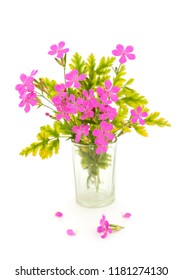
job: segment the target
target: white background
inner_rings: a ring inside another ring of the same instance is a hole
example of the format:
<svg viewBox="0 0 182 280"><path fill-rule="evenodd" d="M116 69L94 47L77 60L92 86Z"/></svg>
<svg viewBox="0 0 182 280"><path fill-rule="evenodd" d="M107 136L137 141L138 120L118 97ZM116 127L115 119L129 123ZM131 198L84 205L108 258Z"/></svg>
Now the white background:
<svg viewBox="0 0 182 280"><path fill-rule="evenodd" d="M0 112L0 159L1 163L0 180L0 243L0 253L2 257L0 265L0 275L3 280L24 279L32 279L31 276L15 276L15 269L21 266L28 268L36 267L45 268L67 268L71 265L77 268L96 268L107 271L94 279L116 279L108 274L108 267L113 266L169 266L169 276L159 276L160 279L181 279L182 273L180 269L182 259L181 202L182 198L180 190L182 186L181 173L181 160L182 156L181 143L181 76L182 72L181 41L181 1L174 0L138 1L107 0L103 1L65 0L39 1L7 0L0 3ZM172 128L163 128L149 127L149 138L142 138L133 132L120 138L118 145L117 166L116 203L103 209L89 209L78 206L75 202L71 149L70 142L62 142L59 155L45 161L35 157L26 158L19 156L20 150L34 141L41 125L45 125L48 121L41 110L32 109L27 115L18 105L20 101L15 88L21 73L29 74L33 69L39 69L38 76L47 77L61 82L62 74L61 69L51 56L47 55L50 45L56 44L63 40L70 49L69 58L77 51L85 58L92 52L99 58L104 55L109 57L116 44L133 45L137 59L127 63L127 78L135 77L133 87L147 97L151 111L160 111L162 116L169 120ZM117 223L126 227L123 231L113 234L103 241L95 230L103 213L111 223ZM77 236L71 237L66 235L66 228L77 229ZM122 219L122 212L132 212L132 217L128 220ZM133 276L136 279L158 279L158 277L146 276ZM58 220L53 214L59 210L65 215ZM40 277L34 279L59 279L59 277ZM73 275L67 279L80 279ZM132 280L132 276L123 278ZM84 279L92 279L88 275Z"/></svg>

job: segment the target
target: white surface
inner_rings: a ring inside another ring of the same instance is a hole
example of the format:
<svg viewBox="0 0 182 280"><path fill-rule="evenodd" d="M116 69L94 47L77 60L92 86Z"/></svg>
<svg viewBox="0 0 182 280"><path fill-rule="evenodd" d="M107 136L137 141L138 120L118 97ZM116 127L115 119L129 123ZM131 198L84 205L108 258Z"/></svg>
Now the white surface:
<svg viewBox="0 0 182 280"><path fill-rule="evenodd" d="M181 10L180 1L175 0L171 1L80 1L34 1L7 1L0 4L1 43L0 48L1 97L0 122L1 133L0 144L1 149L0 204L1 243L0 248L1 261L0 275L3 280L18 279L14 271L22 265L25 268L39 267L44 268L66 268L72 265L77 269L84 268L95 268L108 270L109 266L169 266L169 276L160 276L160 279L180 279L181 275L180 267L182 258L181 229L181 189L182 185L181 174L181 62ZM89 209L78 206L74 199L74 184L70 143L62 141L60 154L47 161L31 157L25 158L19 156L19 151L34 141L40 126L46 124L47 120L41 110L33 110L28 114L18 107L19 99L14 87L19 81L19 74L24 73L28 74L34 69L39 69L38 75L58 80L61 76L61 69L47 53L51 44L58 43L62 39L70 49L69 59L76 50L86 58L92 51L98 57L111 55L111 51L119 43L134 46L137 59L127 64L128 77L134 77L135 81L133 87L148 98L151 111L160 111L162 116L171 122L172 128L149 128L149 138L143 138L133 133L120 138L118 147L117 164L116 202L111 206L100 209ZM105 214L111 223L116 223L126 226L123 231L111 235L103 241L96 232L101 214ZM65 232L68 227L77 230L77 236L68 237ZM121 214L127 211L132 212L132 217L128 220L121 219ZM94 279L108 279L115 278L104 273ZM53 217L56 211L62 211L64 216L60 219ZM154 276L144 276L132 276L137 279L154 279ZM35 279L59 279L59 277L42 276ZM32 279L30 275L21 279ZM76 279L79 277L73 276L68 279ZM133 278L121 276L125 279Z"/></svg>

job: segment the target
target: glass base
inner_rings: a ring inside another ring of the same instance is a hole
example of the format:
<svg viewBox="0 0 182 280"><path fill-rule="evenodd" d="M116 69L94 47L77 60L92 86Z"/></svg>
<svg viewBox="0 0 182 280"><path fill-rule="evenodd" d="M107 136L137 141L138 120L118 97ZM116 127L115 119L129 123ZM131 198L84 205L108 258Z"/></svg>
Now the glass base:
<svg viewBox="0 0 182 280"><path fill-rule="evenodd" d="M115 199L114 196L109 196L104 193L98 192L87 192L89 193L84 193L78 197L76 197L76 202L81 206L92 208L98 208L102 207L107 206L113 203Z"/></svg>
<svg viewBox="0 0 182 280"><path fill-rule="evenodd" d="M75 188L76 200L78 204L84 207L95 208L103 207L109 205L114 201L115 195L115 166L116 146L116 142L108 143L107 153L96 154L96 145L85 145L73 143L73 161L75 180Z"/></svg>

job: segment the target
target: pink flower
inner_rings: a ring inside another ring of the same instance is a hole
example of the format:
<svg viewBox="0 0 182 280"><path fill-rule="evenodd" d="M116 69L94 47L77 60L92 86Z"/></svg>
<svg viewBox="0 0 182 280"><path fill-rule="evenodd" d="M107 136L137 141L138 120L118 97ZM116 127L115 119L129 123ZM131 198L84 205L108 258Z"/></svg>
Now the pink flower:
<svg viewBox="0 0 182 280"><path fill-rule="evenodd" d="M88 118L93 118L94 114L94 111L92 109L92 105L87 104L89 105L86 107L84 107L84 110L82 116L79 118L82 120L84 120Z"/></svg>
<svg viewBox="0 0 182 280"><path fill-rule="evenodd" d="M109 224L109 223L106 219L105 215L102 215L102 217L100 221L100 225L101 226L97 227L97 232L102 234L101 237L102 238L106 238L108 233L112 233L112 229Z"/></svg>
<svg viewBox="0 0 182 280"><path fill-rule="evenodd" d="M76 114L78 112L84 112L83 101L84 100L80 97L77 98L77 100L74 94L70 94L69 98L68 99L68 106L67 106L70 113L72 114Z"/></svg>
<svg viewBox="0 0 182 280"><path fill-rule="evenodd" d="M61 41L61 42L57 44L59 45L53 45L49 48L51 49L48 53L48 54L53 55L57 53L57 58L62 58L64 54L68 52L70 50L67 48L63 49L64 45L65 47L65 42Z"/></svg>
<svg viewBox="0 0 182 280"><path fill-rule="evenodd" d="M110 123L105 122L107 121L102 121L100 124L100 129L94 129L92 133L95 137L96 136L95 144L98 146L96 150L96 153L99 154L103 152L106 152L107 150L108 141L114 139L114 134L110 133L109 131L113 129L113 125Z"/></svg>
<svg viewBox="0 0 182 280"><path fill-rule="evenodd" d="M63 93L64 92L66 88L64 84L56 84L54 87L55 91L59 93Z"/></svg>
<svg viewBox="0 0 182 280"><path fill-rule="evenodd" d="M57 108L59 112L60 113L56 114L56 119L59 120L63 118L68 122L69 120L70 122L70 117L68 112L67 111L66 106L62 107L64 106L60 107Z"/></svg>
<svg viewBox="0 0 182 280"><path fill-rule="evenodd" d="M90 129L89 125L80 124L82 125L78 126L73 126L72 129L73 132L77 134L76 135L75 141L77 144L80 140L82 135L88 136L89 132L89 127Z"/></svg>
<svg viewBox="0 0 182 280"><path fill-rule="evenodd" d="M70 119L69 113L70 113L68 106L68 101L67 97L63 97L61 93L59 93L59 94L53 97L52 100L54 104L55 105L57 110L60 113L56 114L56 119L59 120L62 118L63 118L67 121L71 120Z"/></svg>
<svg viewBox="0 0 182 280"><path fill-rule="evenodd" d="M119 92L120 88L116 86L112 86L112 82L110 80L106 80L105 83L105 89L101 88L103 87L98 87L96 90L99 95L101 100L104 102L106 102L108 98L113 101L117 103L118 97L116 94Z"/></svg>
<svg viewBox="0 0 182 280"><path fill-rule="evenodd" d="M110 123L105 122L107 121L102 121L100 124L100 129L94 129L93 131L93 135L100 139L102 139L113 140L114 138L114 134L108 132L113 129L113 125Z"/></svg>
<svg viewBox="0 0 182 280"><path fill-rule="evenodd" d="M146 112L142 112L142 108L139 106L135 109L137 110L133 110L132 108L131 113L131 114L133 117L131 118L131 122L135 123L136 122L139 120L139 123L142 125L146 124L145 123L145 121L141 118L143 117L147 117L148 115L148 113Z"/></svg>
<svg viewBox="0 0 182 280"><path fill-rule="evenodd" d="M30 105L33 106L35 106L37 103L36 97L36 93L35 92L31 92L29 93L23 97L21 103L20 101L19 107L21 107L25 106L24 110L26 113L30 111Z"/></svg>
<svg viewBox="0 0 182 280"><path fill-rule="evenodd" d="M57 95L52 98L52 101L56 108L59 113L57 114L56 115L56 119L59 120L62 118L63 118L67 121L70 121L70 113L72 113L70 109L69 101L68 92L64 91L64 85L62 84L60 85L55 85L55 90L60 93L57 94Z"/></svg>
<svg viewBox="0 0 182 280"><path fill-rule="evenodd" d="M31 76L24 75L26 74L21 74L20 77L21 82L22 80L22 84L17 84L15 88L20 94L20 98L23 98L23 95L34 90L34 86L33 82L34 80L33 76L39 71L37 70L33 70L30 75Z"/></svg>
<svg viewBox="0 0 182 280"><path fill-rule="evenodd" d="M99 103L95 97L94 96L94 90L92 89L90 89L88 93L86 90L82 90L84 91L82 93L85 98L84 102L83 103L85 107L90 106L90 108L94 108L99 107Z"/></svg>
<svg viewBox="0 0 182 280"><path fill-rule="evenodd" d="M62 104L60 103L64 100L65 101L67 100L67 96L68 94L65 90L65 85L63 84L56 84L54 87L54 89L59 93L52 98L52 102L53 102L55 106L58 106Z"/></svg>
<svg viewBox="0 0 182 280"><path fill-rule="evenodd" d="M107 105L106 107L104 104L101 104L99 108L102 113L99 115L99 117L101 120L105 120L107 117L109 120L113 120L117 115L117 111L114 107L113 109L112 107Z"/></svg>
<svg viewBox="0 0 182 280"><path fill-rule="evenodd" d="M133 52L133 47L131 46L127 46L125 50L123 46L123 45L118 44L116 47L116 49L112 51L112 54L115 56L121 56L119 60L120 63L122 64L126 62L127 60L127 58L131 60L135 59L136 58L134 54L131 54L132 50Z"/></svg>
<svg viewBox="0 0 182 280"><path fill-rule="evenodd" d="M98 139L97 137L94 143L97 145L96 152L96 154L99 154L107 152L107 147L108 143L105 139L101 138L98 137Z"/></svg>
<svg viewBox="0 0 182 280"><path fill-rule="evenodd" d="M68 88L72 86L73 84L73 87L78 88L80 88L81 84L77 81L83 81L86 77L86 75L84 74L78 75L78 71L79 70L75 69L73 70L69 73L65 75L66 79L69 82L66 82L66 87Z"/></svg>

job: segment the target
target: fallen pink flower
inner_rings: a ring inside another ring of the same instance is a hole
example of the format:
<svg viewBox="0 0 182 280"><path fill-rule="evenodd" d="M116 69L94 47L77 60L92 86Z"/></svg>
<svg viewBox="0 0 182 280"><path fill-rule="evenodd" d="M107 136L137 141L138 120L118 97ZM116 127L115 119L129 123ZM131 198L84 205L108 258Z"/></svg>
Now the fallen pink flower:
<svg viewBox="0 0 182 280"><path fill-rule="evenodd" d="M108 233L112 233L114 231L118 231L122 229L123 229L125 228L119 225L114 224L110 224L106 219L106 216L104 215L102 215L102 218L100 220L100 226L97 227L97 232L100 233L101 233L101 238L106 238Z"/></svg>
<svg viewBox="0 0 182 280"><path fill-rule="evenodd" d="M71 229L69 229L66 231L68 235L73 236L77 234Z"/></svg>
<svg viewBox="0 0 182 280"><path fill-rule="evenodd" d="M97 232L100 233L101 233L101 238L106 238L106 237L108 233L112 233L112 228L111 228L109 223L106 219L105 215L102 215L102 218L100 220L100 226L97 227Z"/></svg>
<svg viewBox="0 0 182 280"><path fill-rule="evenodd" d="M62 217L64 215L60 212L56 212L55 215L57 217Z"/></svg>

